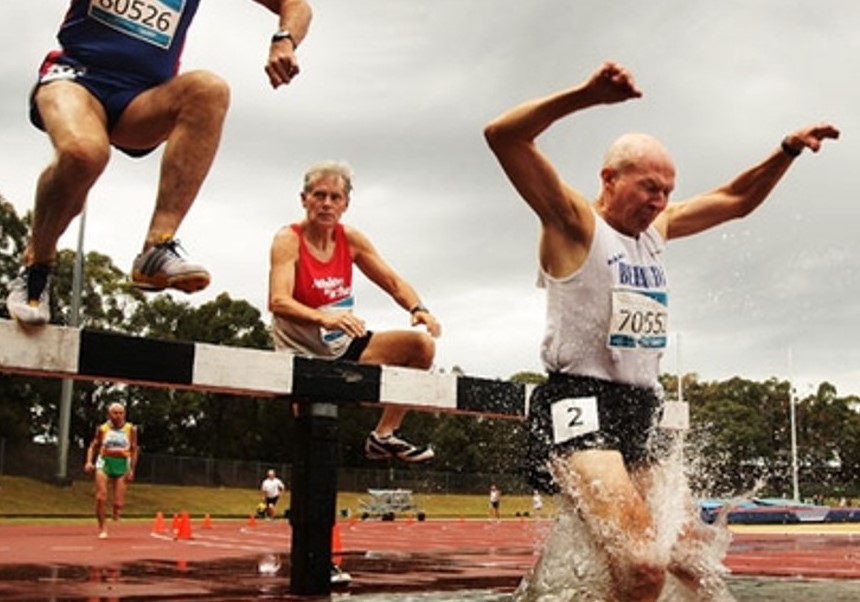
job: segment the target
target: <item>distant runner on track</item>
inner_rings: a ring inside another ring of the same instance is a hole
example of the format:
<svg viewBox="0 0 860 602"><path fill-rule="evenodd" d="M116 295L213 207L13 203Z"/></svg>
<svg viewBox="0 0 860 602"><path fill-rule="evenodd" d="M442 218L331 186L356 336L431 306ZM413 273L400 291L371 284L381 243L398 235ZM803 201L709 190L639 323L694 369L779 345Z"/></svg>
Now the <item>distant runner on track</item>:
<svg viewBox="0 0 860 602"><path fill-rule="evenodd" d="M108 537L106 526L106 507L109 485L112 490L113 504L112 519L118 521L124 504L127 484L133 480L139 451L137 437L137 428L131 423L126 421L126 409L121 403L112 403L108 409L108 421L98 426L94 437L87 451L84 471L94 473L95 491L95 509L99 531L99 537L103 539Z"/></svg>

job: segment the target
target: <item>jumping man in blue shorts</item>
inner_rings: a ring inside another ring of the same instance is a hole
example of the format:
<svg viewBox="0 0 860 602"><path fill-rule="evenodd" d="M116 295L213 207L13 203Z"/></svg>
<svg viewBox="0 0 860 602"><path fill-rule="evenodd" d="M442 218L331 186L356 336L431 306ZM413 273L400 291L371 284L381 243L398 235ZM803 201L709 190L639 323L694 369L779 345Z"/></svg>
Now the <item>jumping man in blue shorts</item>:
<svg viewBox="0 0 860 602"><path fill-rule="evenodd" d="M6 308L22 324L39 325L49 321L49 277L56 258L56 243L73 219L83 210L88 193L108 164L111 146L137 158L165 143L154 209L142 249L132 264L131 282L140 288L153 291L171 288L190 293L206 288L211 278L207 270L180 257L174 236L197 195L216 154L229 101L229 87L219 76L201 70L179 73L179 61L188 28L201 0L72 0L58 34L60 49L49 53L42 64L31 98L31 122L46 132L54 148L54 157L37 181L31 235L24 253L22 274L11 283ZM270 45L265 70L273 88L288 84L300 72L295 50L308 32L312 12L305 0L254 0L278 15L279 20Z"/></svg>

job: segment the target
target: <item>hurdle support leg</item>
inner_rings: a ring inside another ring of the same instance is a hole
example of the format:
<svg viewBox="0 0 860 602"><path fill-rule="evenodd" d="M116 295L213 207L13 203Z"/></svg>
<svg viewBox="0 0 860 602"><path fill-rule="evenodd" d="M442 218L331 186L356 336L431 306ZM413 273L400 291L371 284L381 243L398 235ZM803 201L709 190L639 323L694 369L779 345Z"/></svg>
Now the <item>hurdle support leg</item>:
<svg viewBox="0 0 860 602"><path fill-rule="evenodd" d="M291 479L291 496L290 519L292 531L290 589L293 595L308 596L328 595L331 591L332 533L336 514L337 474L338 414L336 403L300 403L296 421L294 454Z"/></svg>

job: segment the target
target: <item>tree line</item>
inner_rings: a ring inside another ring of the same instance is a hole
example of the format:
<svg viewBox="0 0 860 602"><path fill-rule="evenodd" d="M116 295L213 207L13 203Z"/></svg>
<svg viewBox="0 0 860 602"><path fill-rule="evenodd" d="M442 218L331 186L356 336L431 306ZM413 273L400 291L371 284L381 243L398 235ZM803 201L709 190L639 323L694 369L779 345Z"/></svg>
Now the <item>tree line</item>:
<svg viewBox="0 0 860 602"><path fill-rule="evenodd" d="M293 416L290 405L281 400L143 387L105 382L76 381L73 391L69 446L82 448L88 444L96 425L105 420L105 409L113 400L125 403L131 420L139 425L142 452L220 459L239 459L291 463ZM699 495L785 494L791 492L792 470L789 400L794 398L790 383L773 378L761 383L738 377L719 382L703 382L693 373L683 375L684 400L690 404L691 430L685 437L692 481ZM109 257L92 250L84 258L79 324L84 327L157 338L263 349L273 348L267 317L249 303L224 293L197 307L166 294L146 295L129 284L126 274ZM795 400L799 475L804 494L860 496L860 397L838 395L835 386L825 382L814 393ZM437 455L433 462L434 470L470 473L516 473L525 451L525 432L523 422L412 411L403 425L414 438L433 442ZM34 441L52 442L57 439L61 381L0 373L0 437L9 446ZM12 205L0 196L0 298L5 299L10 281L17 275L31 215L19 216ZM377 467L381 464L364 458L363 443L376 421L378 409L347 405L340 407L340 465L347 467ZM51 291L52 322L60 324L70 323L74 250L62 249L58 254ZM531 371L511 375L512 382L539 383L545 377ZM678 389L677 375L660 377L670 399ZM9 319L5 304L0 309L0 317ZM463 373L456 365L450 371Z"/></svg>

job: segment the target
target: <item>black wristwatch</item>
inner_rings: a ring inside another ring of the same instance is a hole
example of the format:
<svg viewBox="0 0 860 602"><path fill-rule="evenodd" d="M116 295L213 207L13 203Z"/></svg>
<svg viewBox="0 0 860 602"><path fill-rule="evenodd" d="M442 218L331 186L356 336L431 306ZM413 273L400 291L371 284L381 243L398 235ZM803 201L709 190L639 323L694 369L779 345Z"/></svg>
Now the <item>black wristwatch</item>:
<svg viewBox="0 0 860 602"><path fill-rule="evenodd" d="M280 30L273 34L271 39L271 43L275 43L287 39L291 42L294 50L297 48L297 44L291 33L287 30Z"/></svg>

